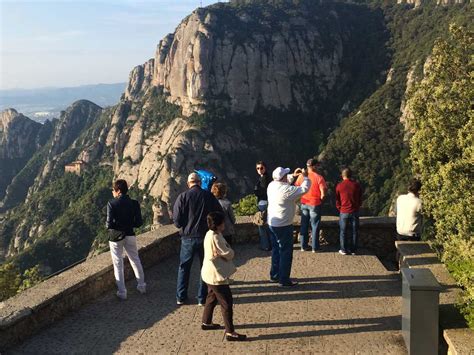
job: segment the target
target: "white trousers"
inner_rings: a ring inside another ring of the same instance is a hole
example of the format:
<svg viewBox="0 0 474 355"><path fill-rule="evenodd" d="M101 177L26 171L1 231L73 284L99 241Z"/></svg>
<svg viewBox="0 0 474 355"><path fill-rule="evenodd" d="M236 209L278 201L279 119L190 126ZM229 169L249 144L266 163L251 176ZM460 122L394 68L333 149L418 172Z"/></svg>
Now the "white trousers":
<svg viewBox="0 0 474 355"><path fill-rule="evenodd" d="M142 288L143 290L146 286L142 265L138 253L136 241L136 236L126 236L123 240L116 242L109 241L110 250L114 269L114 275L118 289L118 293L122 296L126 296L127 292L125 285L124 273L123 252L124 248L137 280L137 288Z"/></svg>

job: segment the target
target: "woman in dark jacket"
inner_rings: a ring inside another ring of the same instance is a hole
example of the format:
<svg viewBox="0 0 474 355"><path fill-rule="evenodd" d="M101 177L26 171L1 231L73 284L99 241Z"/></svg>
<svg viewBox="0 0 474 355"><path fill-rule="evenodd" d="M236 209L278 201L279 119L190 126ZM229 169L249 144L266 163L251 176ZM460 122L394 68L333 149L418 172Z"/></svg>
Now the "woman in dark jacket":
<svg viewBox="0 0 474 355"><path fill-rule="evenodd" d="M136 243L136 238L133 229L143 225L140 207L138 201L130 199L131 198L127 195L128 187L126 180L118 180L113 183L112 193L115 198L107 203L107 219L106 224L109 234L109 244L114 270L114 274L118 290L116 294L119 299L125 300L127 297L127 291L125 286L123 256L122 258L124 248L137 280L137 290L142 294L146 293L146 286L143 269L139 256Z"/></svg>
<svg viewBox="0 0 474 355"><path fill-rule="evenodd" d="M257 206L260 211L266 211L267 205L267 188L272 180L267 170L266 164L262 161L258 161L256 164L256 170L258 175L258 179L254 188L254 193L257 198ZM260 243L260 249L267 251L271 251L270 232L267 224L260 226L258 226Z"/></svg>

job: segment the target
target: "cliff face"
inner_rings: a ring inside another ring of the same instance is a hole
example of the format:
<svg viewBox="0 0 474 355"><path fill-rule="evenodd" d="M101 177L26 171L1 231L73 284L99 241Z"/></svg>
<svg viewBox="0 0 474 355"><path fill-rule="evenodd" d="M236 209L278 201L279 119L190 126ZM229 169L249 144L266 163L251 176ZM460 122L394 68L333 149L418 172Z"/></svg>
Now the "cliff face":
<svg viewBox="0 0 474 355"><path fill-rule="evenodd" d="M158 87L168 96L168 100L182 107L184 116L195 112L201 113L209 106L230 108L230 112L252 114L258 108L285 110L291 107L306 111L312 110L311 102L325 97L341 78L341 64L344 53L344 37L349 35L341 27L329 34L323 25L342 22L337 11L328 11L320 15L297 12L293 16L285 18L276 13L256 13L252 5L237 11L227 6L225 15L221 8L196 10L178 26L175 33L167 36L159 43L154 60L134 70L125 97L129 99L137 98L138 83L143 83L142 92L152 86Z"/></svg>
<svg viewBox="0 0 474 355"><path fill-rule="evenodd" d="M36 150L44 144L51 131L50 122L44 126L32 120L13 109L8 109L0 113L0 200L4 197L6 189L15 175L20 171Z"/></svg>
<svg viewBox="0 0 474 355"><path fill-rule="evenodd" d="M336 125L344 110L349 110L357 101L351 90L358 86L368 91L387 64L379 58L379 52L385 51L382 20L378 13L360 7L342 4L322 6L309 2L299 7L289 3L286 7L280 8L255 6L251 4L236 7L224 4L197 10L183 20L174 33L168 35L158 44L155 58L133 69L124 97L113 113L105 144L105 151L113 151L115 175L144 190L154 200L154 223L169 223L172 204L179 192L183 191L187 174L197 168L208 168L231 186L231 196L240 196L249 192L253 178L253 160L266 159L277 164L288 164L314 154L313 140L315 135L325 136L324 129ZM374 32L379 30L379 34L372 36L365 48L359 46L361 31ZM353 65L370 56L364 76L360 75L361 69ZM205 125L196 124L195 117L201 117ZM216 108L224 114L215 115ZM213 116L215 122L208 124Z"/></svg>

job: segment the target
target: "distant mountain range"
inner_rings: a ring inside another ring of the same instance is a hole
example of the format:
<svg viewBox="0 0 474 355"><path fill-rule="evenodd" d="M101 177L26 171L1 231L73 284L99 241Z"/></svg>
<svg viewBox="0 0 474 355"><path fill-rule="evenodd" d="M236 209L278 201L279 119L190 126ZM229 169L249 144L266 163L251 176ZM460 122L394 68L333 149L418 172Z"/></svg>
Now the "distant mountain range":
<svg viewBox="0 0 474 355"><path fill-rule="evenodd" d="M84 99L92 101L103 107L114 105L119 101L121 95L125 89L126 83L117 83L115 84L104 84L86 85L74 87L54 88L20 89L0 90L0 111L9 108L14 108L34 120L40 122L59 116L60 111L64 110L74 102L81 99Z"/></svg>

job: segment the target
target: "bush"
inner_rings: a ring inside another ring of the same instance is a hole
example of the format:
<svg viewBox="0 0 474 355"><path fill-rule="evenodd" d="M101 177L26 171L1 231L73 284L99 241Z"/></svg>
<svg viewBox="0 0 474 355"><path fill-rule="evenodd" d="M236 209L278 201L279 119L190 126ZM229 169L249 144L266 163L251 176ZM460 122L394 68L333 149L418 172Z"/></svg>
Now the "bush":
<svg viewBox="0 0 474 355"><path fill-rule="evenodd" d="M408 122L413 134L410 140L411 150L410 157L415 175L419 175L423 184L421 194L426 215L434 220L434 233L428 236L457 281L465 290L461 307L471 327L474 328L474 205L474 191L472 187L474 152L474 117L472 106L474 99L474 87L472 80L474 73L474 31L451 24L449 39L437 41L425 71L425 77L414 89L408 102L410 113Z"/></svg>
<svg viewBox="0 0 474 355"><path fill-rule="evenodd" d="M239 200L239 202L232 205L235 215L240 216L246 216L253 215L258 211L257 204L257 197L254 195L248 195L243 198Z"/></svg>

